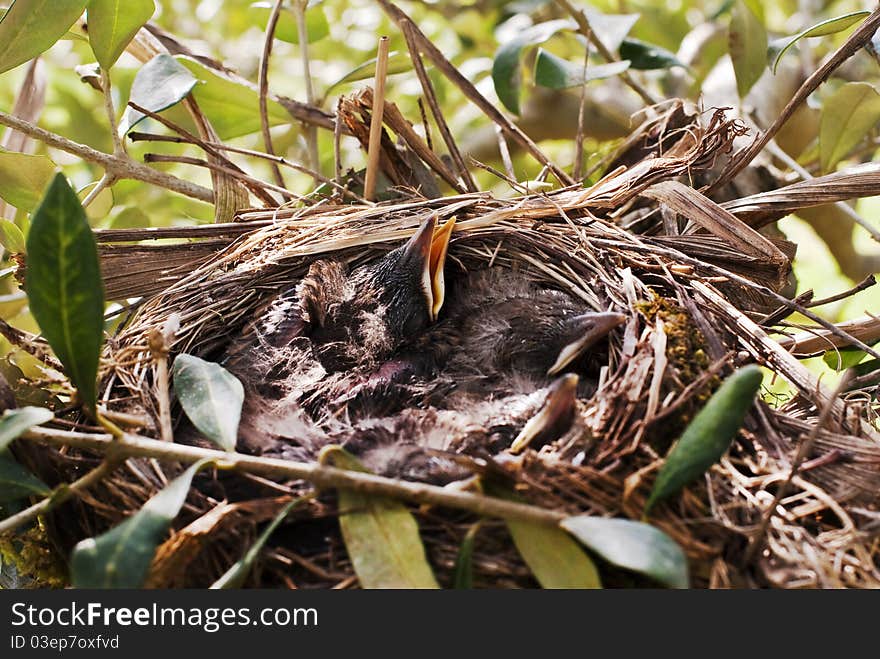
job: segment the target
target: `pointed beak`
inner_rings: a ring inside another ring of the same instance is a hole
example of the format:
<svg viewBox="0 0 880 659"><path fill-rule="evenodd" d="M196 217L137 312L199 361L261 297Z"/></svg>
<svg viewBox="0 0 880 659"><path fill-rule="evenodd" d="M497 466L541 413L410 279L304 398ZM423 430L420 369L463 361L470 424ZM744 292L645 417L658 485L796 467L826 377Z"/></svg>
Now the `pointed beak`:
<svg viewBox="0 0 880 659"><path fill-rule="evenodd" d="M430 322L436 321L445 298L444 268L449 242L455 222L453 217L441 227L436 226L436 215L431 215L420 227L405 246L403 263L418 264L416 269L420 277L421 288L425 296Z"/></svg>
<svg viewBox="0 0 880 659"><path fill-rule="evenodd" d="M552 384L544 404L538 413L529 420L509 448L510 453L517 454L533 443L544 444L559 438L570 429L574 413L579 377L574 374L566 374Z"/></svg>
<svg viewBox="0 0 880 659"><path fill-rule="evenodd" d="M562 349L553 365L548 369L547 374L551 376L558 374L578 357L604 337L612 330L626 322L628 316L615 312L600 312L583 314L570 319L571 329L571 339Z"/></svg>

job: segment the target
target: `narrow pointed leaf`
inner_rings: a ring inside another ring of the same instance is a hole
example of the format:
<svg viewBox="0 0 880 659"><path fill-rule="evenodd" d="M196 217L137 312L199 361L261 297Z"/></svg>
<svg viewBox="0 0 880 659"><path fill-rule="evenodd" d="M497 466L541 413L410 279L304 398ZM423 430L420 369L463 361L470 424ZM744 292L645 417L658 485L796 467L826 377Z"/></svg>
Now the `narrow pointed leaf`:
<svg viewBox="0 0 880 659"><path fill-rule="evenodd" d="M0 452L6 450L10 444L24 432L34 426L48 422L54 416L51 410L39 407L30 406L6 410L0 417Z"/></svg>
<svg viewBox="0 0 880 659"><path fill-rule="evenodd" d="M46 496L51 492L50 488L15 461L8 454L0 453L0 504L32 496Z"/></svg>
<svg viewBox="0 0 880 659"><path fill-rule="evenodd" d="M134 79L130 93L130 100L136 104L153 112L159 112L178 103L186 97L197 83L197 78L174 58L166 54L159 54L141 67ZM118 129L120 135L124 135L147 116L131 107L127 107L120 121Z"/></svg>
<svg viewBox="0 0 880 659"><path fill-rule="evenodd" d="M871 12L867 11L858 11L822 21L802 31L793 37L780 40L775 46L771 46L772 60L772 70L775 74L782 56L796 43L803 38L825 36L842 31L863 20Z"/></svg>
<svg viewBox="0 0 880 659"><path fill-rule="evenodd" d="M610 52L616 52L633 27L640 18L639 14L605 14L594 8L586 5L579 7L585 14L595 35Z"/></svg>
<svg viewBox="0 0 880 659"><path fill-rule="evenodd" d="M619 74L628 69L630 65L630 61L623 61L597 65L588 65L585 73L583 62L577 63L567 61L552 54L543 49L539 49L536 58L534 76L536 84L553 89L563 89L578 86L590 81L612 77Z"/></svg>
<svg viewBox="0 0 880 659"><path fill-rule="evenodd" d="M11 221L0 218L0 243L6 251L12 254L22 254L26 252L24 235L19 227Z"/></svg>
<svg viewBox="0 0 880 659"><path fill-rule="evenodd" d="M506 108L514 114L520 113L521 63L521 57L524 49L544 42L563 29L573 29L575 26L572 21L565 19L559 19L538 24L524 30L497 50L493 61L492 76L496 94Z"/></svg>
<svg viewBox="0 0 880 659"><path fill-rule="evenodd" d="M33 155L9 151L0 149L0 198L19 209L30 212L38 205L46 188L52 179L57 169L55 163L47 157L42 155Z"/></svg>
<svg viewBox="0 0 880 659"><path fill-rule="evenodd" d="M191 72L201 82L192 91L201 109L210 120L219 137L224 140L260 131L259 98L256 90L218 74L195 60L184 56L176 56L177 61ZM292 120L289 113L276 101L267 99L267 112L270 126L290 124Z"/></svg>
<svg viewBox="0 0 880 659"><path fill-rule="evenodd" d="M241 588L264 546L272 534L294 508L311 497L300 497L289 502L263 531L254 543L248 549L244 556L227 570L220 578L211 585L209 589L230 589Z"/></svg>
<svg viewBox="0 0 880 659"><path fill-rule="evenodd" d="M324 91L324 97L328 96L332 90L342 84L372 78L375 76L377 58L374 57L359 65L348 72L328 85ZM412 69L412 61L407 53L397 51L393 51L388 54L387 71L387 75L391 75L403 72Z"/></svg>
<svg viewBox="0 0 880 659"><path fill-rule="evenodd" d="M96 58L101 67L106 70L111 68L139 29L151 18L155 10L154 0L90 0L87 13L89 41Z"/></svg>
<svg viewBox="0 0 880 659"><path fill-rule="evenodd" d="M651 43L632 38L626 38L621 44L619 53L621 58L631 62L631 68L641 70L665 69L676 66L685 66L671 51Z"/></svg>
<svg viewBox="0 0 880 659"><path fill-rule="evenodd" d="M824 101L820 120L819 137L820 162L823 172L829 172L859 144L880 119L880 95L872 84L862 82L845 83Z"/></svg>
<svg viewBox="0 0 880 659"><path fill-rule="evenodd" d="M471 526L463 539L456 558L453 576L453 589L469 589L473 588L473 552L476 535L482 525L478 522Z"/></svg>
<svg viewBox="0 0 880 659"><path fill-rule="evenodd" d="M766 66L766 56L768 43L766 30L761 20L745 0L737 0L733 6L729 31L729 51L733 64L739 96L744 97L761 76Z"/></svg>
<svg viewBox="0 0 880 659"><path fill-rule="evenodd" d="M219 365L188 354L180 354L175 358L172 369L174 390L187 416L200 431L213 442L225 450L232 451L235 447L244 395L243 386L237 378Z"/></svg>
<svg viewBox="0 0 880 659"><path fill-rule="evenodd" d="M34 213L27 241L27 259L26 289L31 311L44 336L63 365L66 373L78 390L83 404L94 410L97 395L96 382L99 357L103 338L104 295L95 239L78 198L61 173L51 183L42 202Z"/></svg>
<svg viewBox="0 0 880 659"><path fill-rule="evenodd" d="M75 546L71 559L71 575L73 586L77 588L137 588L143 585L156 549L185 501L195 474L210 461L204 460L194 464L148 501L139 511L111 530L99 536L83 540Z"/></svg>
<svg viewBox="0 0 880 659"><path fill-rule="evenodd" d="M39 55L50 47L66 34L68 30L83 13L88 0L15 0L0 20L0 73L7 71Z"/></svg>
<svg viewBox="0 0 880 659"><path fill-rule="evenodd" d="M601 580L594 562L571 536L561 529L522 521L507 520L506 524L517 550L543 588L548 589L574 588L583 589L601 588ZM509 489L485 483L486 491L491 495L508 500L522 502L521 498Z"/></svg>
<svg viewBox="0 0 880 659"><path fill-rule="evenodd" d="M416 520L403 504L395 500L379 496L367 495L340 487L338 491L340 513L339 522L346 548L362 587L366 589L387 588L413 588L434 589L439 587L426 557ZM366 471L356 458L338 447L326 447L321 455L321 461L342 469Z"/></svg>
<svg viewBox="0 0 880 659"><path fill-rule="evenodd" d="M648 524L625 519L595 517L582 515L567 518L561 522L561 526L592 552L613 565L645 575L664 585L674 588L689 588L687 559L679 545L663 532Z"/></svg>
<svg viewBox="0 0 880 659"><path fill-rule="evenodd" d="M839 349L826 351L823 356L823 361L831 368L839 372L858 365L868 354L862 350L857 348L837 348Z"/></svg>
<svg viewBox="0 0 880 659"><path fill-rule="evenodd" d="M701 476L722 457L729 447L743 423L746 414L753 404L762 382L761 369L753 364L738 370L729 376L690 423L680 438L671 448L659 473L645 507L645 515L649 512L655 503L678 493L681 489Z"/></svg>

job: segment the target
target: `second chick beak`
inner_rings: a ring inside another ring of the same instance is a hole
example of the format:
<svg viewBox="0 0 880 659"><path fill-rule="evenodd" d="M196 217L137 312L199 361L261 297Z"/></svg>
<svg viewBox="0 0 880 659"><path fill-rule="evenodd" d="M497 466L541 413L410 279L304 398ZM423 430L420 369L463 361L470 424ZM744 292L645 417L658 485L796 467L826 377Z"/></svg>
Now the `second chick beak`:
<svg viewBox="0 0 880 659"><path fill-rule="evenodd" d="M425 297L430 322L436 321L445 298L444 266L449 242L455 222L454 218L449 219L442 227L436 228L437 215L432 215L421 226L408 242L405 248L405 263L417 262L419 266L421 289Z"/></svg>
<svg viewBox="0 0 880 659"><path fill-rule="evenodd" d="M571 340L562 348L553 365L548 369L547 374L551 376L557 375L579 356L604 337L613 329L626 322L628 316L615 312L594 312L576 316L569 321L571 325Z"/></svg>

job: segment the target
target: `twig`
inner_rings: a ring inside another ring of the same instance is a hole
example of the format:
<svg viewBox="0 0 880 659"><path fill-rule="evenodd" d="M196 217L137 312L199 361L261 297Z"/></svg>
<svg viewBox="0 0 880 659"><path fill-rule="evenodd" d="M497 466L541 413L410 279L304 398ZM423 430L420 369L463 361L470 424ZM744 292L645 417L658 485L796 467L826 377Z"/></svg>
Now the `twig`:
<svg viewBox="0 0 880 659"><path fill-rule="evenodd" d="M308 0L294 0L293 5L294 13L296 18L301 57L308 105L316 106L315 94L310 71L310 62L308 48L308 35L306 19ZM311 124L305 124L306 140L309 152L310 166L315 172L320 172L320 160L318 148L317 128Z"/></svg>
<svg viewBox="0 0 880 659"><path fill-rule="evenodd" d="M169 346L179 328L180 318L178 314L172 312L162 329L153 327L149 334L148 341L150 351L154 362L156 395L159 411L160 436L163 442L173 442L173 429L171 415L169 389L168 362Z"/></svg>
<svg viewBox="0 0 880 659"><path fill-rule="evenodd" d="M595 34L583 11L576 9L566 0L555 0L555 2L575 20L582 35L595 46L602 57L609 63L620 61L601 41ZM620 78L649 105L654 105L661 102L637 82L627 70L620 74Z"/></svg>
<svg viewBox="0 0 880 659"><path fill-rule="evenodd" d="M585 49L583 68L583 81L581 86L577 122L577 129L575 143L575 155L573 173L573 178L577 181L582 180L583 163L584 123L584 117L586 101L587 77L590 50L588 45ZM588 30L587 40L589 41L592 36L592 30Z"/></svg>
<svg viewBox="0 0 880 659"><path fill-rule="evenodd" d="M510 152L501 127L496 125L495 130L502 162L508 175L509 179L516 181L516 175Z"/></svg>
<svg viewBox="0 0 880 659"><path fill-rule="evenodd" d="M708 195L730 181L757 156L790 118L798 107L830 76L833 71L868 43L880 26L880 7L877 7L843 44L816 69L799 88L789 102L766 131L755 139L752 144L741 151L734 157L716 181L703 192Z"/></svg>
<svg viewBox="0 0 880 659"><path fill-rule="evenodd" d="M844 299L856 294L873 286L877 283L875 275L871 274L866 277L856 285L849 289L840 293L821 299L812 301L804 305L807 307L817 307Z"/></svg>
<svg viewBox="0 0 880 659"><path fill-rule="evenodd" d="M25 134L47 145L77 156L84 160L98 164L118 179L130 179L143 181L204 202L213 203L214 194L211 190L200 185L186 181L136 162L126 155L108 154L43 129L0 110L0 124Z"/></svg>
<svg viewBox="0 0 880 659"><path fill-rule="evenodd" d="M280 15L282 0L275 0L268 20L258 75L259 97L259 109L261 128L264 144L267 154L275 155L273 147L268 118L268 105L267 101L268 91L268 66L274 40L275 32ZM270 168L276 183L279 187L284 188L285 183L277 164L271 163Z"/></svg>
<svg viewBox="0 0 880 659"><path fill-rule="evenodd" d="M48 497L17 513L0 521L0 536L13 530L35 519L40 515L46 514L75 495L86 490L101 480L115 469L118 463L112 458L107 458L97 467L72 483L58 486Z"/></svg>
<svg viewBox="0 0 880 659"><path fill-rule="evenodd" d="M473 84L459 72L443 54L418 28L406 14L388 0L376 0L383 9L406 34L403 26L407 25L419 48L449 80L455 84L469 100L473 102L490 120L501 126L503 130L535 158L540 164L548 166L556 178L566 187L575 183L567 173L552 163L549 159L525 133L509 120L487 99L479 92Z"/></svg>
<svg viewBox="0 0 880 659"><path fill-rule="evenodd" d="M101 68L101 82L105 111L107 115L110 127L114 148L114 154L120 156L125 154L124 143L119 134L116 119L115 110L112 98L112 92L111 83L108 71Z"/></svg>
<svg viewBox="0 0 880 659"><path fill-rule="evenodd" d="M111 186L116 179L111 174L106 172L102 177L87 195L81 203L84 208L87 208L97 197L103 190Z"/></svg>
<svg viewBox="0 0 880 659"><path fill-rule="evenodd" d="M804 440L801 444L793 461L787 478L778 488L771 504L762 516L761 522L748 547L743 558L744 565L750 563L756 554L764 545L764 539L769 525L776 512L777 507L786 494L792 482L814 445L819 433L828 421L835 407L834 403L846 388L852 374L848 369L841 378L835 390L823 406L817 420Z"/></svg>
<svg viewBox="0 0 880 659"><path fill-rule="evenodd" d="M390 497L422 504L430 504L464 510L480 515L530 522L550 526L557 526L567 515L563 513L538 507L426 484L393 479L362 472L348 471L315 463L305 463L222 451L159 441L129 434L121 441L114 441L109 435L68 431L38 427L25 432L20 439L93 451L112 458L145 457L191 464L204 459L213 461L217 467L266 476L306 480L321 488L346 488L367 494Z"/></svg>
<svg viewBox="0 0 880 659"><path fill-rule="evenodd" d="M782 161L803 180L806 181L814 179L811 173L801 166L795 159L790 156L783 150L771 139L767 145L768 151L775 157ZM857 213L845 201L838 201L833 204L857 224L865 230L876 241L880 242L880 231L874 227Z"/></svg>
<svg viewBox="0 0 880 659"><path fill-rule="evenodd" d="M334 176L337 184L341 184L343 168L341 152L341 139L344 127L341 115L341 110L343 102L343 98L341 97L337 100L334 124Z"/></svg>
<svg viewBox="0 0 880 659"><path fill-rule="evenodd" d="M468 192L476 192L478 189L469 172L462 155L444 117L438 101L434 87L425 69L411 23L403 22L400 26L407 44L413 66L423 91L426 100L445 144L459 176Z"/></svg>
<svg viewBox="0 0 880 659"><path fill-rule="evenodd" d="M368 149L368 160L365 177L364 196L368 201L374 201L375 186L378 173L381 150L381 139L383 128L383 123L385 84L387 69L389 41L387 36L382 36L379 41L378 48L370 129Z"/></svg>

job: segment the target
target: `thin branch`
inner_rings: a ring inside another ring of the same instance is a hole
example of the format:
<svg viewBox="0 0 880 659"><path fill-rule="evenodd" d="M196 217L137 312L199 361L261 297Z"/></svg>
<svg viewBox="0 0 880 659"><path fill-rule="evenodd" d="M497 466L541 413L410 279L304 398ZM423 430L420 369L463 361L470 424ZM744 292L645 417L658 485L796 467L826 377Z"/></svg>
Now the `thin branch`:
<svg viewBox="0 0 880 659"><path fill-rule="evenodd" d="M159 171L136 162L126 155L111 155L43 129L0 110L0 124L25 134L47 145L77 156L84 160L98 164L118 179L132 179L152 184L207 203L213 203L213 192L209 189L197 184L185 181L167 173Z"/></svg>
<svg viewBox="0 0 880 659"><path fill-rule="evenodd" d="M103 176L82 201L82 205L85 209L92 203L103 190L111 186L115 182L115 178L109 173L105 172Z"/></svg>
<svg viewBox="0 0 880 659"><path fill-rule="evenodd" d="M563 513L538 507L426 484L388 478L368 473L343 470L314 463L306 463L249 455L164 442L128 434L119 442L106 434L84 433L45 428L33 428L22 435L19 439L57 446L64 446L97 452L111 458L143 457L190 464L205 459L212 460L218 468L271 477L306 480L321 488L345 488L372 495L385 496L421 504L428 504L464 510L480 515L528 522L555 527L568 516Z"/></svg>
<svg viewBox="0 0 880 659"><path fill-rule="evenodd" d="M97 467L72 483L58 486L48 497L17 513L0 521L0 536L34 520L39 516L49 512L74 496L79 494L99 482L116 468L118 464L113 458L107 458Z"/></svg>
<svg viewBox="0 0 880 659"><path fill-rule="evenodd" d="M316 106L315 94L310 69L310 62L308 46L308 35L306 19L306 13L308 5L308 0L295 0L293 4L294 13L296 18L301 57L308 104L312 106ZM311 124L306 124L305 132L310 161L309 165L315 172L320 172L320 158L318 148L317 128Z"/></svg>
<svg viewBox="0 0 880 659"><path fill-rule="evenodd" d="M268 91L268 66L274 40L274 35L280 15L282 0L275 0L268 21L262 54L260 62L258 82L259 88L259 110L262 135L266 152L272 155L275 154L273 147L268 118L268 105L267 101ZM277 186L284 188L285 184L277 164L272 163L270 167Z"/></svg>
<svg viewBox="0 0 880 659"><path fill-rule="evenodd" d="M109 73L110 72L101 68L101 82L105 109L108 119L114 147L114 153L119 156L125 154L124 144L118 130L114 105L112 98L112 88Z"/></svg>
<svg viewBox="0 0 880 659"><path fill-rule="evenodd" d="M583 11L576 9L566 0L555 0L556 3L574 19L581 34L596 47L601 56L609 63L621 61L618 57L608 49L596 35ZM661 100L654 96L637 82L627 70L620 74L621 79L649 105L655 105Z"/></svg>
<svg viewBox="0 0 880 659"><path fill-rule="evenodd" d="M585 50L583 66L583 82L581 86L578 112L577 123L577 130L575 142L575 156L573 172L573 178L577 181L582 180L582 174L584 162L583 153L583 147L585 135L584 128L584 118L586 102L587 76L589 57L589 46ZM592 30L589 30L588 42L592 34Z"/></svg>
<svg viewBox="0 0 880 659"><path fill-rule="evenodd" d="M383 127L385 84L387 71L389 41L387 36L382 36L379 41L377 52L377 58L370 128L368 148L368 161L365 175L364 196L368 201L374 201L374 196L381 152L381 139Z"/></svg>

